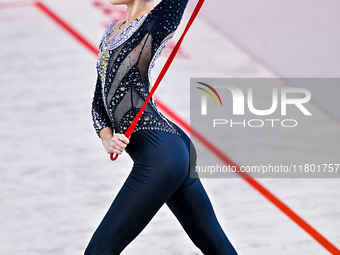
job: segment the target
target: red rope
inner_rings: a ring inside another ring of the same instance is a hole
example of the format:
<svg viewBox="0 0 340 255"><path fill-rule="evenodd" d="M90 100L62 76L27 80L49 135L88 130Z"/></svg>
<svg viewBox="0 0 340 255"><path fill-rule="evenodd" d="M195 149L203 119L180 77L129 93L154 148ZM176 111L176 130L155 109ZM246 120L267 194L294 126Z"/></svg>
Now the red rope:
<svg viewBox="0 0 340 255"><path fill-rule="evenodd" d="M154 93L170 66L179 49L182 42L187 32L198 14L204 2L204 0L199 0L187 24L183 33L175 46L161 71L157 79L143 105L136 116L126 132L125 135L129 139L131 135L141 116L144 110ZM114 155L113 152L110 157L113 161L117 159L118 155L118 154Z"/></svg>

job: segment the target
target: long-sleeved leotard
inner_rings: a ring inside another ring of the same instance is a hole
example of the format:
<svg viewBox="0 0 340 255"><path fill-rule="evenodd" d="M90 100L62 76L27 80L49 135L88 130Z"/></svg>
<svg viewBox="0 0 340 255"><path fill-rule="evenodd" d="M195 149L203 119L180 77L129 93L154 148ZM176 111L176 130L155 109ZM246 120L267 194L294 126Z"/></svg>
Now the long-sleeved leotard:
<svg viewBox="0 0 340 255"><path fill-rule="evenodd" d="M126 149L133 162L132 170L111 205L107 213L93 235L85 251L85 255L119 255L124 249L146 226L165 202L169 207L195 245L206 255L238 255L224 233L216 217L209 199L199 179L195 171L196 157L194 146L182 129L170 121L159 112L154 100L149 102L131 137ZM139 110L148 94L151 85L150 72L155 60L164 48L178 26L188 0L164 0L149 13L137 19L120 33L119 28L124 21L112 23L105 32L100 47L97 65L98 69L98 77L93 102L92 111L94 126L98 134L105 127L110 127L116 132L125 132Z"/></svg>
<svg viewBox="0 0 340 255"><path fill-rule="evenodd" d="M138 18L121 31L120 28L125 21L113 22L106 30L103 36L99 49L97 65L98 77L92 105L92 113L94 126L98 135L102 128L109 126L116 132L122 133L126 131L143 104L152 86L151 76L150 72L154 65L155 61L167 45L169 40L173 35L179 24L188 1L186 0L164 0L148 13ZM153 97L149 102L142 115L133 132L140 130L160 130L180 135L174 124L158 111Z"/></svg>

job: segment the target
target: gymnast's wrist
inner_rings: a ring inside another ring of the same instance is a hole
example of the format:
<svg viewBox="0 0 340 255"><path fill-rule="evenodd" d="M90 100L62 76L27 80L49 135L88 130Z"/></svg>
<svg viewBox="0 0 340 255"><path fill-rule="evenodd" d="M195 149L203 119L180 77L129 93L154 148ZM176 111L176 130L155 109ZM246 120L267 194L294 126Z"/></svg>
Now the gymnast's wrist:
<svg viewBox="0 0 340 255"><path fill-rule="evenodd" d="M102 129L99 134L101 139L104 146L111 140L113 136L112 129L110 127L106 127Z"/></svg>

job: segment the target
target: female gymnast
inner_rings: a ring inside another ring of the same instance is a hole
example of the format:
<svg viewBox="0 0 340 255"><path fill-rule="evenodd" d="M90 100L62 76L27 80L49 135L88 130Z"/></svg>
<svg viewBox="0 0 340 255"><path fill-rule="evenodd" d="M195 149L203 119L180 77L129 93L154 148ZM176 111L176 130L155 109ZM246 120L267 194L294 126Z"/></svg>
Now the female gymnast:
<svg viewBox="0 0 340 255"><path fill-rule="evenodd" d="M118 255L142 231L165 202L175 215L194 244L206 255L233 255L237 253L223 231L216 217L209 199L198 177L190 179L190 172L195 174L196 153L190 139L179 127L164 116L158 109L153 98L149 101L129 140L124 134L146 99L151 86L150 73L156 59L165 47L177 28L187 4L188 0L162 0L155 8L152 0L109 0L114 5L123 4L127 6L126 20L115 22L109 25L104 34L99 49L97 65L98 76L92 104L92 116L95 129L108 153L121 154L125 149L134 162L132 169L105 216L93 235L85 251L85 255Z"/></svg>

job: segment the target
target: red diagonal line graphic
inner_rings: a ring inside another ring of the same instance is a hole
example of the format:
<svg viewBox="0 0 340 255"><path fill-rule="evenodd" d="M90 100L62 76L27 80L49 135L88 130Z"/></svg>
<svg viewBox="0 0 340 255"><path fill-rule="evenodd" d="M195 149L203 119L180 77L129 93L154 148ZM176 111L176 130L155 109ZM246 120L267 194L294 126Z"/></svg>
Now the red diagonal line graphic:
<svg viewBox="0 0 340 255"><path fill-rule="evenodd" d="M275 205L292 220L309 234L320 244L332 254L336 255L340 255L340 250L331 243L311 226L306 222L286 205L276 197L267 189L246 173L239 173L240 175L245 181L259 192ZM162 111L181 126L184 129L192 135L203 144L220 159L227 164L234 166L239 170L240 170L239 166L230 159L221 151L204 137L196 131L190 127L188 123L182 119L157 98L157 104ZM93 53L97 56L98 49L88 42L85 37L84 37L63 20L44 4L40 2L33 3L43 12L71 35ZM14 2L7 5L4 3L0 3L0 9L13 7L28 6L30 2L22 2L22 4L15 5Z"/></svg>
<svg viewBox="0 0 340 255"><path fill-rule="evenodd" d="M292 210L286 205L276 197L267 189L254 179L250 177L247 173L240 172L240 167L230 159L220 150L212 144L204 137L192 128L191 128L189 124L178 116L169 108L158 99L157 100L157 105L163 112L177 123L179 123L181 127L188 131L208 149L227 165L235 166L239 175L249 184L263 195L276 206L292 220L296 223L332 254L338 255L340 254L340 250L331 243L316 230L299 216Z"/></svg>
<svg viewBox="0 0 340 255"><path fill-rule="evenodd" d="M85 46L91 52L92 52L97 55L98 51L97 47L93 46L89 41L74 29L67 23L63 20L56 14L44 4L41 2L35 2L35 6L36 6L44 13L53 20L65 30L70 34L79 42Z"/></svg>

